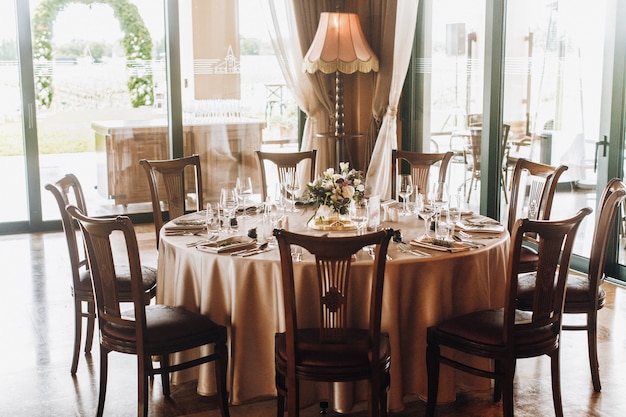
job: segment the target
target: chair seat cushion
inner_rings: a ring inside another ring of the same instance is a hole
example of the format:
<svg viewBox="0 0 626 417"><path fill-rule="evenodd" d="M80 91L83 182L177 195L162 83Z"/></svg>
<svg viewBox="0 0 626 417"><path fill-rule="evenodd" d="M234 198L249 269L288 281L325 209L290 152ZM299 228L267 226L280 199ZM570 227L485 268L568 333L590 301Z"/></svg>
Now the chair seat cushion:
<svg viewBox="0 0 626 417"><path fill-rule="evenodd" d="M503 339L504 309L491 309L471 313L451 318L432 328L429 332L434 332L443 337L447 336L451 339L457 340L462 339L471 343L475 343L488 346L499 347L504 345ZM536 328L517 327L515 333L516 345L521 346L528 344L533 344L554 338L554 332L551 325L547 325L542 327ZM517 310L515 319L516 323L521 323L531 321L531 314L525 311Z"/></svg>
<svg viewBox="0 0 626 417"><path fill-rule="evenodd" d="M369 367L368 350L368 330L354 329L349 329L348 336L349 342L339 344L319 342L319 329L300 329L298 332L301 349L297 367L310 367L326 369L325 373L329 372L328 369L339 368L356 368ZM277 363L286 363L287 357L285 333L277 333L275 340L275 350ZM381 333L379 356L381 364L385 365L390 359L390 347L388 334Z"/></svg>
<svg viewBox="0 0 626 417"><path fill-rule="evenodd" d="M523 273L524 272L529 272L537 270L537 265L539 258L537 252L532 249L522 245L520 252L519 265L519 272Z"/></svg>
<svg viewBox="0 0 626 417"><path fill-rule="evenodd" d="M594 292L591 291L589 279L585 276L570 274L567 279L564 310L566 313L583 312L588 311L588 307L584 308L585 305L589 306L594 304L593 296ZM519 276L517 293L518 299L518 307L524 309L529 309L532 305L534 286L535 288L535 274L524 274ZM598 289L598 308L602 308L605 303L606 293L601 285Z"/></svg>
<svg viewBox="0 0 626 417"><path fill-rule="evenodd" d="M132 294L130 282L130 270L127 265L117 266L116 264L116 272L118 284L118 290L122 299L125 300L132 300ZM157 272L155 268L142 265L142 285L145 292L153 293L156 286L156 278ZM92 294L91 275L88 269L82 269L80 273L80 288L75 289L77 293L84 294Z"/></svg>
<svg viewBox="0 0 626 417"><path fill-rule="evenodd" d="M192 312L180 307L161 305L149 305L145 307L146 317L146 329L145 342L152 353L169 352L186 349L192 347L215 341L226 342L226 331L225 327L217 324L206 316ZM109 323L101 330L103 334L121 341L134 344L136 340L135 328ZM124 319L134 320L134 315L132 310L122 313Z"/></svg>

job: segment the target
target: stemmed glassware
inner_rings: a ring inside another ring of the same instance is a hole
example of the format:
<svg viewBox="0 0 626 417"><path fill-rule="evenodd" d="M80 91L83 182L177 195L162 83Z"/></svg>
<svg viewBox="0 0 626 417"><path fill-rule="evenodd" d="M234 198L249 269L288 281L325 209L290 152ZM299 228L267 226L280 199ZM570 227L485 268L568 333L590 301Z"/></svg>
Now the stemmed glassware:
<svg viewBox="0 0 626 417"><path fill-rule="evenodd" d="M239 178L239 176L236 181L236 185L235 189L237 196L241 203L243 211L242 217L247 217L245 218L251 217L247 213L247 205L248 199L252 194L252 182L250 177Z"/></svg>
<svg viewBox="0 0 626 417"><path fill-rule="evenodd" d="M238 206L235 190L229 190L222 188L220 195L220 206L223 212L227 222L227 226L226 233L235 233L235 229L233 229L232 225L234 216Z"/></svg>
<svg viewBox="0 0 626 417"><path fill-rule="evenodd" d="M284 190L288 193L291 201L291 206L286 210L293 213L301 211L296 208L295 199L295 193L299 190L299 186L297 176L295 170L290 170L292 171L287 172L283 179L283 186Z"/></svg>
<svg viewBox="0 0 626 417"><path fill-rule="evenodd" d="M408 210L407 201L413 192L413 187L412 176L409 174L402 174L398 176L398 195L403 201L403 208L399 214L403 216L407 216L412 213Z"/></svg>
<svg viewBox="0 0 626 417"><path fill-rule="evenodd" d="M357 201L353 200L350 205L349 210L350 220L356 225L357 229L357 235L361 235L366 227L369 219L369 207L367 201L363 200L361 201Z"/></svg>
<svg viewBox="0 0 626 417"><path fill-rule="evenodd" d="M205 222L207 230L207 234L211 237L218 235L220 230L219 220L219 209L217 210L218 214L218 217L216 217L216 210L214 210L211 203L207 203L205 215Z"/></svg>
<svg viewBox="0 0 626 417"><path fill-rule="evenodd" d="M434 215L434 208L429 203L427 199L425 194L418 194L416 201L416 211L419 217L423 219L424 223L424 233L422 238L429 238L430 236L429 232L430 226L430 221Z"/></svg>
<svg viewBox="0 0 626 417"><path fill-rule="evenodd" d="M448 235L451 239L454 235L454 230L457 223L461 221L462 203L462 196L458 193L449 195L448 203L447 220Z"/></svg>

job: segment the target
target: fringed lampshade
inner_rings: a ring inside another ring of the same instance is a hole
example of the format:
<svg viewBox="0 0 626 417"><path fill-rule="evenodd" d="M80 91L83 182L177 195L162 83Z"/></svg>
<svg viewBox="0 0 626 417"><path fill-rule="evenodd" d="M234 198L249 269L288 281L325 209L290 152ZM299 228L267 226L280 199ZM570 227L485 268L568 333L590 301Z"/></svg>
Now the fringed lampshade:
<svg viewBox="0 0 626 417"><path fill-rule="evenodd" d="M303 67L304 71L311 73L320 71L326 74L335 73L336 77L335 118L335 137L339 138L345 135L343 119L344 112L343 99L343 85L342 74L351 74L358 71L365 73L378 70L379 61L365 38L357 15L352 13L334 12L323 12L320 16L319 24L313 41L304 58Z"/></svg>
<svg viewBox="0 0 626 417"><path fill-rule="evenodd" d="M304 59L304 70L312 74L318 71L328 74L338 71L345 74L351 74L357 71L365 73L372 71L378 71L378 60L365 38L357 15L352 13L324 12L321 16L315 37Z"/></svg>

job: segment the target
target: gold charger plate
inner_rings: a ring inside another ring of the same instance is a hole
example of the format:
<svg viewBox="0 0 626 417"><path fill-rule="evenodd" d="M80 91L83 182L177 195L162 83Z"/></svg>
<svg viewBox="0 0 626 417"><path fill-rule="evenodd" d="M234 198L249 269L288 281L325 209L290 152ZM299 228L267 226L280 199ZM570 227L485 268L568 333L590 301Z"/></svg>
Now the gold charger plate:
<svg viewBox="0 0 626 417"><path fill-rule="evenodd" d="M357 229L356 225L349 220L345 220L339 219L332 221L326 221L322 222L312 218L308 223L308 227L314 230L329 231L351 231Z"/></svg>

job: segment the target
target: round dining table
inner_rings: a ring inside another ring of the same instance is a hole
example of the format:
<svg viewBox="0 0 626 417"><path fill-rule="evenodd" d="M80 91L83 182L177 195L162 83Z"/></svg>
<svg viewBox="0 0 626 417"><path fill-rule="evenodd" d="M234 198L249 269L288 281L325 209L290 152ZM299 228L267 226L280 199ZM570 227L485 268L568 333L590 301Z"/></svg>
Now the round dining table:
<svg viewBox="0 0 626 417"><path fill-rule="evenodd" d="M208 236L181 233L167 234L167 223L161 231L158 258L157 303L180 306L206 315L228 329L229 369L227 381L231 404L235 405L276 396L274 362L274 334L284 330L284 324L279 252L276 248L249 256L233 256L228 253L209 253L188 245ZM402 410L407 397L416 395L425 400L427 393L426 351L426 329L450 317L482 309L502 307L504 303L506 266L509 247L508 231L493 234L477 233L471 238L480 245L453 253L420 247L414 253L403 251L402 243L392 243L389 247L383 294L382 331L389 333L392 354L388 406L391 411ZM348 412L354 403L366 399L366 385L345 383L328 384L313 383L301 385L301 405L330 400L334 410ZM438 403L453 402L457 388L472 390L489 390L492 381L441 367ZM209 363L172 375L173 384L197 379L197 392L203 395L212 395L215 391L213 364ZM293 232L336 235L355 232L320 231L308 226L314 209L302 205L299 212L288 213L282 226ZM396 221L384 221L381 226L399 230L405 243L424 234L423 222L415 216L399 216ZM239 219L237 233L245 236L253 229L261 234L262 214ZM367 266L373 261L367 252L361 251L354 262ZM314 264L314 258L305 252L300 259L301 265ZM221 233L220 239L232 236Z"/></svg>

